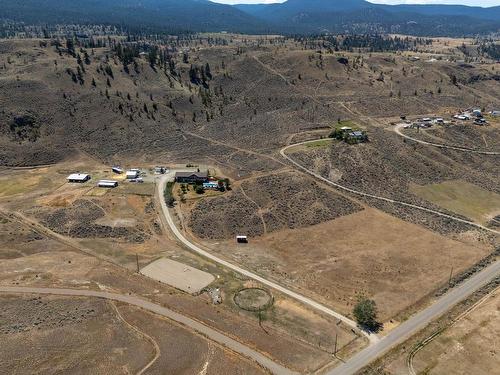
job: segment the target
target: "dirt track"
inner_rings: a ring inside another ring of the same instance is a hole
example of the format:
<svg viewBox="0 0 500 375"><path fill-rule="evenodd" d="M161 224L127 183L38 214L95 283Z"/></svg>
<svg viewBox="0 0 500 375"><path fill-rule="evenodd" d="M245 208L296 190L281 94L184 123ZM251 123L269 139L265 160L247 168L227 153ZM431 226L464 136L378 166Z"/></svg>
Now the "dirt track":
<svg viewBox="0 0 500 375"><path fill-rule="evenodd" d="M459 218L428 208L380 196L375 195L350 188L334 182L310 170L294 160L286 154L286 151L294 147L305 145L309 143L317 142L319 140L313 140L290 145L285 147L280 150L280 155L299 169L318 179L344 191L357 195L391 203L408 207L412 209L423 211L455 221L475 227L495 234L500 234L500 232L482 225Z"/></svg>
<svg viewBox="0 0 500 375"><path fill-rule="evenodd" d="M426 145L440 148L466 152L478 154L485 155L495 156L500 155L500 152L488 151L483 151L462 147L435 143L419 140L404 134L401 132L401 128L405 125L399 124L393 129L397 134L402 137L418 143Z"/></svg>

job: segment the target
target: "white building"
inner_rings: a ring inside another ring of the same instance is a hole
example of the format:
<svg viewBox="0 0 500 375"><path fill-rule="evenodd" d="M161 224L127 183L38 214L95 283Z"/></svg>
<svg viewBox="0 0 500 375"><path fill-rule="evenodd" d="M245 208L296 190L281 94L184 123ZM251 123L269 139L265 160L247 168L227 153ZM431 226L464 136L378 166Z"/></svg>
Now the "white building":
<svg viewBox="0 0 500 375"><path fill-rule="evenodd" d="M116 188L118 185L118 181L110 180L100 180L97 186L103 188Z"/></svg>
<svg viewBox="0 0 500 375"><path fill-rule="evenodd" d="M135 169L131 170L128 170L126 173L126 178L127 180L136 179L139 177L140 173L140 171Z"/></svg>
<svg viewBox="0 0 500 375"><path fill-rule="evenodd" d="M84 183L90 180L91 178L92 177L88 174L82 173L74 173L67 177L67 181L70 183Z"/></svg>

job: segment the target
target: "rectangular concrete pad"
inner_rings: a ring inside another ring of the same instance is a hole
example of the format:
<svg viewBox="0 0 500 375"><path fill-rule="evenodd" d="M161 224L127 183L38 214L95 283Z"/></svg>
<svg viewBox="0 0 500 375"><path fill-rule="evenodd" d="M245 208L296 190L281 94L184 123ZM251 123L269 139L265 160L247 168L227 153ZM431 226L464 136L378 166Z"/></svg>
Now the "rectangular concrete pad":
<svg viewBox="0 0 500 375"><path fill-rule="evenodd" d="M198 293L215 279L214 276L208 273L176 261L166 258L162 258L141 269L140 273L153 279L172 286L186 292L194 294Z"/></svg>

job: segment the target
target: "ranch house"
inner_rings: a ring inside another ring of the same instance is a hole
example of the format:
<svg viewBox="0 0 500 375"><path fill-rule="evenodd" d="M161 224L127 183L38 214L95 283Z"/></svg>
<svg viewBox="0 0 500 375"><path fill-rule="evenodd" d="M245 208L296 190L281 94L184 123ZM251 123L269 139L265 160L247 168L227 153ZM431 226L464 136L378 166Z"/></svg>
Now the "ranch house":
<svg viewBox="0 0 500 375"><path fill-rule="evenodd" d="M203 171L205 172L177 172L175 176L175 181L178 183L184 183L191 184L200 183L204 183L208 181L208 171Z"/></svg>

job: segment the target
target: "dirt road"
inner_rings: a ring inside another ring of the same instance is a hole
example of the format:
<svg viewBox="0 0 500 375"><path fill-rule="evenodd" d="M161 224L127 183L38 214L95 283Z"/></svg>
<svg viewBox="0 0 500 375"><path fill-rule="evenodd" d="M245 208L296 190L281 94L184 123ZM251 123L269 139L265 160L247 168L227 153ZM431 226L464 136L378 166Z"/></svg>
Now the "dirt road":
<svg viewBox="0 0 500 375"><path fill-rule="evenodd" d="M262 354L221 333L187 317L162 306L134 296L117 294L113 293L88 290L65 289L49 288L21 287L10 287L0 286L0 293L19 294L40 294L70 296L99 298L127 303L170 319L197 332L222 345L233 351L251 359L274 374L281 375L294 375L296 373L278 364Z"/></svg>
<svg viewBox="0 0 500 375"><path fill-rule="evenodd" d="M157 186L156 196L161 205L164 216L172 232L182 244L196 253L238 273L248 277L299 301L302 303L319 311L340 320L353 329L357 329L356 322L309 298L299 294L276 283L224 260L202 249L188 240L179 230L175 224L163 197L163 194L167 181L174 181L175 171L170 171L169 173L161 177ZM378 336L361 331L372 343L378 342Z"/></svg>
<svg viewBox="0 0 500 375"><path fill-rule="evenodd" d="M395 126L394 131L400 136L418 143L430 146L447 149L471 153L474 153L483 155L496 156L500 155L500 152L488 151L483 151L466 148L463 147L440 144L429 142L424 141L413 138L401 132L401 128L402 130L405 124L399 124Z"/></svg>
<svg viewBox="0 0 500 375"><path fill-rule="evenodd" d="M291 145L284 147L279 151L282 156L296 167L314 177L326 183L344 191L357 195L375 199L407 207L414 209L423 211L455 221L462 223L496 234L500 234L500 232L498 231L473 222L458 218L432 209L384 197L374 195L369 193L356 190L334 182L305 167L286 154L286 151L293 147L305 145L311 143L318 142L318 140L312 140Z"/></svg>

